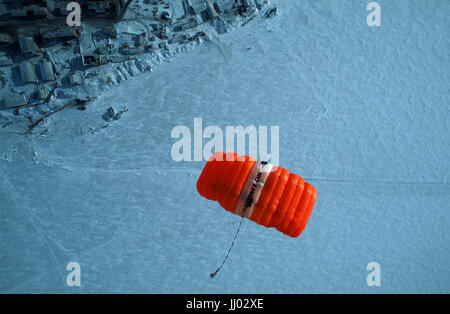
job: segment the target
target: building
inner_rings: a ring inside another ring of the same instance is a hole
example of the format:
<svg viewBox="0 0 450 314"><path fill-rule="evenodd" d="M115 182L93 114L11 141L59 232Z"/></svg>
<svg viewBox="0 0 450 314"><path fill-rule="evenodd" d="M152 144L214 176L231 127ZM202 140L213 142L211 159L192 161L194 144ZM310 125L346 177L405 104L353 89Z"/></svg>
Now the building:
<svg viewBox="0 0 450 314"><path fill-rule="evenodd" d="M218 13L217 13L211 0L206 0L207 9L206 10L208 14L210 19L212 20L218 17Z"/></svg>
<svg viewBox="0 0 450 314"><path fill-rule="evenodd" d="M199 15L203 12L206 11L207 7L206 2L203 0L187 0L187 2L193 14L198 15Z"/></svg>
<svg viewBox="0 0 450 314"><path fill-rule="evenodd" d="M33 83L37 82L36 74L34 69L34 65L32 63L28 62L25 61L20 64L19 69L21 78L24 83Z"/></svg>
<svg viewBox="0 0 450 314"><path fill-rule="evenodd" d="M4 33L0 33L0 45L9 45L13 43L14 43L14 39L8 34Z"/></svg>
<svg viewBox="0 0 450 314"><path fill-rule="evenodd" d="M188 4L189 10L191 13L191 15L199 15L202 19L204 21L212 20L216 18L218 14L214 6L214 5L213 1L209 0L186 0Z"/></svg>
<svg viewBox="0 0 450 314"><path fill-rule="evenodd" d="M53 70L53 66L51 62L47 61L45 61L39 64L40 75L42 80L45 81L51 81L55 80L55 74Z"/></svg>
<svg viewBox="0 0 450 314"><path fill-rule="evenodd" d="M0 67L3 66L9 66L13 64L13 62L10 58L5 55L0 55Z"/></svg>
<svg viewBox="0 0 450 314"><path fill-rule="evenodd" d="M70 84L75 85L81 85L83 81L81 76L80 72L74 72L74 73L69 75L68 79Z"/></svg>
<svg viewBox="0 0 450 314"><path fill-rule="evenodd" d="M39 55L40 51L39 47L38 47L33 38L34 37L29 37L19 36L19 44L20 50L23 55L28 57L32 56Z"/></svg>
<svg viewBox="0 0 450 314"><path fill-rule="evenodd" d="M219 13L223 13L236 9L236 5L234 0L216 0L215 6L216 6L219 12Z"/></svg>
<svg viewBox="0 0 450 314"><path fill-rule="evenodd" d="M26 96L22 94L20 94L10 93L6 95L3 100L6 107L11 108L12 108L25 105L27 102Z"/></svg>
<svg viewBox="0 0 450 314"><path fill-rule="evenodd" d="M72 27L67 26L64 26L56 28L44 27L39 30L41 36L44 40L61 39L71 39L77 37L78 35L77 31Z"/></svg>

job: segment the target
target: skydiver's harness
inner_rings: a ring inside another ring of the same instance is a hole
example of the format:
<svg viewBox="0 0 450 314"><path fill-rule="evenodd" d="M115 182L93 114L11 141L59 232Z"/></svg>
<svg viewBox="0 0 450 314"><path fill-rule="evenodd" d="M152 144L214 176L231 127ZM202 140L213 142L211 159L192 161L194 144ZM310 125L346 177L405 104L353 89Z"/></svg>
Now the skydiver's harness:
<svg viewBox="0 0 450 314"><path fill-rule="evenodd" d="M265 161L257 161L254 166L241 193L234 213L241 216L241 220L231 245L222 263L215 272L210 274L210 278L214 278L224 265L234 245L244 220L244 218L250 219L261 194L261 193L269 175L273 168L272 165Z"/></svg>

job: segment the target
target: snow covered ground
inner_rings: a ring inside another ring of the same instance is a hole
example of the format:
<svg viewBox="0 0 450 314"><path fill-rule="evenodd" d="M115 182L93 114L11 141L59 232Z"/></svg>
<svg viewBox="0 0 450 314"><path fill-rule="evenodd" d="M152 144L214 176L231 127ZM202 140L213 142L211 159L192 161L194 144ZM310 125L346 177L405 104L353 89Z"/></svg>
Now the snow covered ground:
<svg viewBox="0 0 450 314"><path fill-rule="evenodd" d="M272 20L257 20L175 59L155 72L142 75L108 91L83 111L71 109L58 112L28 136L0 130L0 292L27 292L260 293L354 292L359 293L423 292L450 292L450 222L449 141L450 67L450 3L444 0L424 1L379 1L382 11L382 27L371 28L366 24L367 10L365 1L300 1L278 0L279 15ZM295 240L246 220L228 262L215 279L208 278L224 257L239 222L239 217L229 214L218 205L199 196L194 186L205 162L173 162L170 152L174 141L169 134L176 125L187 125L192 131L194 118L202 118L204 126L280 126L280 165L310 181L318 189L318 200L305 232ZM70 261L81 264L81 287L68 287L66 266ZM369 287L366 281L370 261L381 265L381 287ZM128 109L119 120L107 124L101 117L109 106L118 111Z"/></svg>

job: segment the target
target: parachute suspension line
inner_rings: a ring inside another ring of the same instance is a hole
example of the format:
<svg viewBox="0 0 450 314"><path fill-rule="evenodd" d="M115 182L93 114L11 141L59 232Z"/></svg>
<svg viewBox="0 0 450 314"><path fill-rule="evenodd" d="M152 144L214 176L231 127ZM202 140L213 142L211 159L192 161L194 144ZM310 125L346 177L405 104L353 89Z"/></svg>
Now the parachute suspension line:
<svg viewBox="0 0 450 314"><path fill-rule="evenodd" d="M216 270L216 271L210 274L210 278L214 278L222 268L227 260L232 249L234 245L240 230L244 220L245 214L245 210L243 210L241 215L241 219L240 223L236 232L233 240L224 259L221 264Z"/></svg>

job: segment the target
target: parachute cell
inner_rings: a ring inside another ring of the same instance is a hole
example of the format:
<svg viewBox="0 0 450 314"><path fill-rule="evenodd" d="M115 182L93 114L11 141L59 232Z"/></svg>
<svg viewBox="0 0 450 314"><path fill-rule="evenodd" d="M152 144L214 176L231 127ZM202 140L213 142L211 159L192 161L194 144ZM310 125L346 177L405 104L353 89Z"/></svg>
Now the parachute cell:
<svg viewBox="0 0 450 314"><path fill-rule="evenodd" d="M304 229L313 209L317 196L316 189L310 184L306 182L299 176L281 167L275 167L265 162L258 161L248 156L241 156L235 153L216 152L210 159L205 166L197 183L197 189L200 195L212 201L218 201L223 208L235 214L243 216L263 226L274 228L291 237L298 237Z"/></svg>

